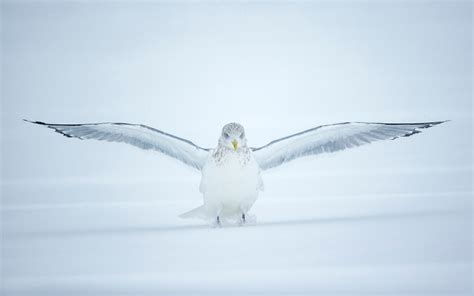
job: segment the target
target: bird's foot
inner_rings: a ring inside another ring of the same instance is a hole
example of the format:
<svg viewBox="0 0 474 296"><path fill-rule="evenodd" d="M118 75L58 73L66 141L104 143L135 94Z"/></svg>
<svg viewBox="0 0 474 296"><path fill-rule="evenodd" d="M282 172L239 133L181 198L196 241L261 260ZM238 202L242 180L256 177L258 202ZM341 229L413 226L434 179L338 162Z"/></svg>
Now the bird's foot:
<svg viewBox="0 0 474 296"><path fill-rule="evenodd" d="M242 226L252 226L256 225L257 221L256 216L251 214L245 214L244 216L243 214L240 220L241 220L239 225Z"/></svg>
<svg viewBox="0 0 474 296"><path fill-rule="evenodd" d="M219 216L217 216L215 221L212 226L215 228L219 228L222 227L222 224Z"/></svg>
<svg viewBox="0 0 474 296"><path fill-rule="evenodd" d="M245 213L242 213L240 220L240 221L239 225L242 226L246 224L246 217Z"/></svg>

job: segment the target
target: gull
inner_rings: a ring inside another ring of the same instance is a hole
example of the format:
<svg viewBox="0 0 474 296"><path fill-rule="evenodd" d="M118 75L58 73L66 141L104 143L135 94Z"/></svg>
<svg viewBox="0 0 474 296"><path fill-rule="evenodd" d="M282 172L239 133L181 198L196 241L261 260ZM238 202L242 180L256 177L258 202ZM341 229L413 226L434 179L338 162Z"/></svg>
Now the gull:
<svg viewBox="0 0 474 296"><path fill-rule="evenodd" d="M265 145L257 148L248 146L244 126L235 122L224 125L216 148L203 148L190 141L142 124L118 123L57 124L25 120L29 122L47 127L69 138L92 139L113 142L123 142L145 150L153 150L172 157L201 172L202 177L199 189L203 196L203 205L179 216L183 218L201 218L209 220L213 225L221 226L222 219L234 220L244 225L248 218L248 213L256 201L260 191L264 188L260 172L271 169L298 158L308 156L339 151L383 140L392 140L402 137L407 137L420 133L422 129L430 128L446 121L414 123L346 122L319 126L272 141Z"/></svg>

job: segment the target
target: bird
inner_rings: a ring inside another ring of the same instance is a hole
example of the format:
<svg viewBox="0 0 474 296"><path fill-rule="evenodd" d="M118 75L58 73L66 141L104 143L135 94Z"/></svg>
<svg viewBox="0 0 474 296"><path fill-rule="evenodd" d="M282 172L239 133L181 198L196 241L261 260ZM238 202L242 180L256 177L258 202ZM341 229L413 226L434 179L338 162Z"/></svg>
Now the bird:
<svg viewBox="0 0 474 296"><path fill-rule="evenodd" d="M418 134L423 130L445 122L441 121L413 123L349 122L321 125L274 140L261 147L248 146L245 130L241 124L234 122L229 123L224 126L215 148L203 148L188 140L142 124L111 122L76 124L57 124L23 119L28 122L47 127L68 138L87 139L126 143L145 150L151 150L159 152L176 159L202 173L199 189L203 197L202 205L179 216L183 218L199 218L208 220L214 226L222 226L223 220L236 221L240 225L247 223L249 212L264 187L261 173L299 158L326 153L331 153L383 140L393 140Z"/></svg>

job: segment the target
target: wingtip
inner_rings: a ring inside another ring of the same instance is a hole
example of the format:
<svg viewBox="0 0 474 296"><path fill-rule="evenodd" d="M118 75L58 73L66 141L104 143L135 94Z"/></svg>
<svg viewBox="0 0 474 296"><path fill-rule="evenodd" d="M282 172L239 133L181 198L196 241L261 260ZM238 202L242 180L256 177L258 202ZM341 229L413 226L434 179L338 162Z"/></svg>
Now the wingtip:
<svg viewBox="0 0 474 296"><path fill-rule="evenodd" d="M430 127L433 126L448 122L452 121L450 120L442 120L444 121L440 121L432 122L430 123Z"/></svg>
<svg viewBox="0 0 474 296"><path fill-rule="evenodd" d="M46 125L46 123L39 121L32 121L27 119L23 119L23 121L35 124L44 125Z"/></svg>

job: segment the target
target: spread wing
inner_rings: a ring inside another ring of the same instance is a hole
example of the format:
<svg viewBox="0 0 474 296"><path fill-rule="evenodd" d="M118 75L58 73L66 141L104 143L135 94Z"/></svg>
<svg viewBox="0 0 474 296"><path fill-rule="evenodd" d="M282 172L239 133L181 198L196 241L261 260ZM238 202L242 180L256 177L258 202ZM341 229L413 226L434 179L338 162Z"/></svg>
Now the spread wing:
<svg viewBox="0 0 474 296"><path fill-rule="evenodd" d="M421 129L429 128L445 121L439 121L437 122L411 123L382 123L360 122L347 122L320 126L273 141L264 146L257 148L251 148L255 158L262 170L270 169L297 158L305 156L338 151L359 146L380 140L395 139L401 137L407 137L419 133Z"/></svg>
<svg viewBox="0 0 474 296"><path fill-rule="evenodd" d="M129 144L145 150L154 150L160 152L177 159L186 164L196 169L200 170L203 166L209 154L209 149L202 148L189 141L147 126L138 124L118 123L102 123L80 124L53 124L36 121L32 121L24 120L32 123L46 126L67 137L82 139L92 139L113 142L121 142Z"/></svg>

